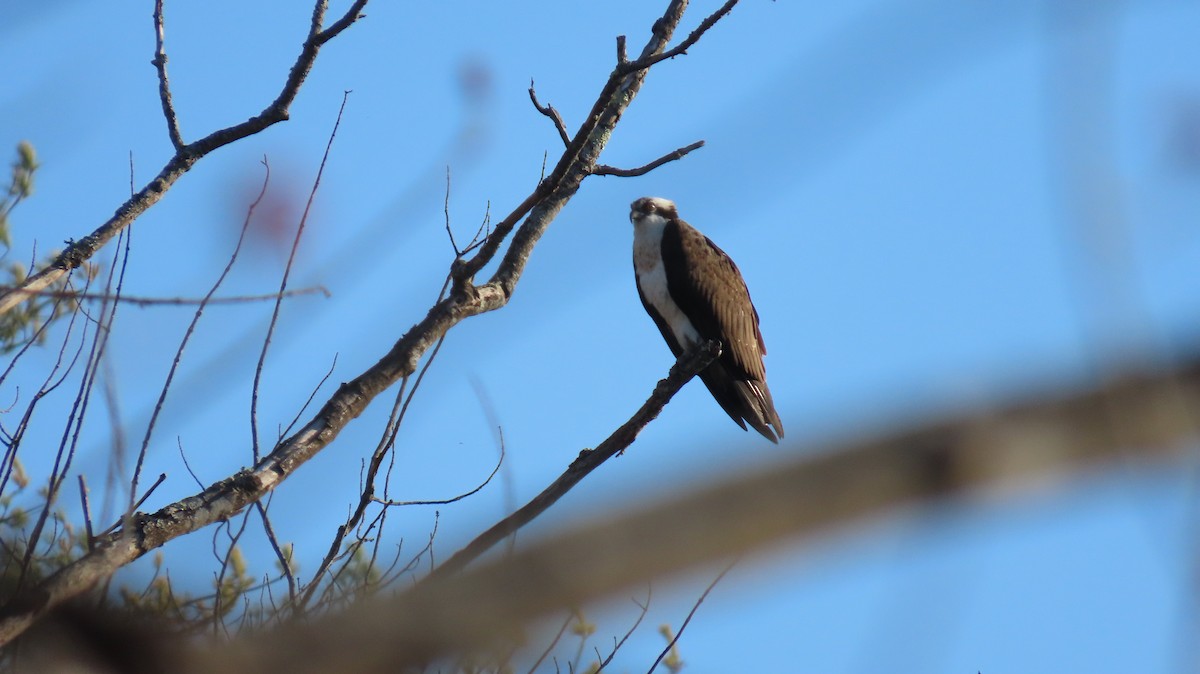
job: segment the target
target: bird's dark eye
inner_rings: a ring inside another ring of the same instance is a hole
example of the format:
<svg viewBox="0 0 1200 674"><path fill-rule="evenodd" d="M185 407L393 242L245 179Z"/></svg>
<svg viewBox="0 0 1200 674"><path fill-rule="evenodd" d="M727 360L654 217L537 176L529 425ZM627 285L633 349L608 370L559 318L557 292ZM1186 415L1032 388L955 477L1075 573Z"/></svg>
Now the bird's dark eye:
<svg viewBox="0 0 1200 674"><path fill-rule="evenodd" d="M645 213L652 213L656 212L657 208L656 204L653 202L647 202L644 207Z"/></svg>

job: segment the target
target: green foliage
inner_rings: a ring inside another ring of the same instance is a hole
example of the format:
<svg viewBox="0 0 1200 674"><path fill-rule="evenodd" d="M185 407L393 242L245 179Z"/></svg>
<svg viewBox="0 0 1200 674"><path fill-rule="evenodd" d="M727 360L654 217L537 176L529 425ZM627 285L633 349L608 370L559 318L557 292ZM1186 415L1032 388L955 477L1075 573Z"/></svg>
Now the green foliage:
<svg viewBox="0 0 1200 674"><path fill-rule="evenodd" d="M667 623L660 626L659 631L670 646L669 651L662 661L662 664L673 674L677 674L683 669L685 664L678 651L677 643L671 643L675 638L672 628Z"/></svg>
<svg viewBox="0 0 1200 674"><path fill-rule="evenodd" d="M63 510L55 509L50 514L34 554L28 555L31 535L30 530L36 521L44 504L34 508L23 505L17 499L29 482L15 479L18 471L14 470L14 483L18 489L0 498L0 603L6 603L17 588L43 579L82 554L88 547L87 534L71 524Z"/></svg>
<svg viewBox="0 0 1200 674"><path fill-rule="evenodd" d="M257 600L245 601L247 594L261 585L250 575L249 566L239 548L232 547L223 574L214 579L213 592L202 597L177 590L163 566L163 555L158 551L152 558L153 576L140 587L125 584L109 592L99 589L90 596L99 610L113 613L114 617L126 616L148 618L158 627L168 632L194 633L203 631L232 619L244 626L261 624L273 618L270 607L261 605ZM46 489L31 495L28 481L19 470L14 470L11 491L0 498L0 605L6 604L18 590L34 585L85 554L92 547L86 532L80 525L72 525L64 509L54 507L32 554L28 554L33 528L45 506ZM35 506L25 505L32 495Z"/></svg>
<svg viewBox="0 0 1200 674"><path fill-rule="evenodd" d="M11 237L8 221L8 215L19 202L33 194L34 188L34 175L39 166L36 160L36 153L31 144L26 141L21 141L17 147L17 159L12 165L11 178L7 193L0 201L0 242L6 250L11 247Z"/></svg>
<svg viewBox="0 0 1200 674"><path fill-rule="evenodd" d="M42 293L0 316L0 354L6 354L23 346L31 340L38 344L44 343L46 334L42 327L77 308L77 300L61 295L69 290L69 276L53 284ZM34 148L28 141L21 141L17 147L17 157L12 166L9 187L0 199L0 244L3 248L0 262L11 253L12 238L9 216L19 203L34 193L35 174L39 166ZM0 285L17 286L26 280L28 271L20 261L10 261L0 269ZM95 278L97 266L85 263L81 269L89 280ZM57 257L57 251L52 251L44 263Z"/></svg>
<svg viewBox="0 0 1200 674"><path fill-rule="evenodd" d="M299 565L297 561L294 557L294 545L291 543L287 543L280 546L287 568L277 558L275 561L276 570L281 574L285 574L290 571L293 575L299 572Z"/></svg>
<svg viewBox="0 0 1200 674"><path fill-rule="evenodd" d="M573 622L571 623L570 630L572 634L576 635L585 640L596 632L597 626L588 620L584 614L579 609L573 610Z"/></svg>

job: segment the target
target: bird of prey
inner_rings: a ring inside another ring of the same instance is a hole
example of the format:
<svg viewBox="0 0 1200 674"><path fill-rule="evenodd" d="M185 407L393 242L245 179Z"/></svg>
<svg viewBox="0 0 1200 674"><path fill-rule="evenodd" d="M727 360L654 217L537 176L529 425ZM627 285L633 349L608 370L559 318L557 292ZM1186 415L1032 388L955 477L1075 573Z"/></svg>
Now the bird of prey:
<svg viewBox="0 0 1200 674"><path fill-rule="evenodd" d="M747 423L766 438L777 443L784 430L767 385L763 359L766 349L759 327L759 320L743 277L732 259L709 239L680 218L673 202L664 198L644 197L632 202L630 217L634 227L633 259L637 285L641 301L676 357L695 344L707 340L719 340L722 349L720 355L699 375L715 399L734 421L745 430Z"/></svg>

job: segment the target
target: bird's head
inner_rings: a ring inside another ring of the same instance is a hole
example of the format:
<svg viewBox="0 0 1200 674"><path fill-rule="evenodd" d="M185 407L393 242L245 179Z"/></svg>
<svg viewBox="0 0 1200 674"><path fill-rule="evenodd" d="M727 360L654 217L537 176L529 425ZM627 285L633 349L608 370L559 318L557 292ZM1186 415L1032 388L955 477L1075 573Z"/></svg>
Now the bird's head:
<svg viewBox="0 0 1200 674"><path fill-rule="evenodd" d="M670 220L678 218L676 207L675 203L665 198L653 197L642 197L631 203L630 221L636 226L643 223L649 218L658 218L662 220Z"/></svg>

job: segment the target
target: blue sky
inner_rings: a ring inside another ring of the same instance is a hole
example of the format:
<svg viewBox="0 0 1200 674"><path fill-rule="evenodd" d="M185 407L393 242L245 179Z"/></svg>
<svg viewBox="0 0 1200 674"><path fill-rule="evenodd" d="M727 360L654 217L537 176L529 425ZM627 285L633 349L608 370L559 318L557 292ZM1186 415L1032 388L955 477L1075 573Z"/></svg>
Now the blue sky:
<svg viewBox="0 0 1200 674"><path fill-rule="evenodd" d="M642 195L665 196L739 263L763 320L769 378L790 442L777 448L734 427L700 385L689 385L625 456L606 465L521 536L530 538L797 452L819 439L1097 380L1127 357L1165 364L1194 348L1200 304L1200 170L1179 140L1200 125L1200 6L1184 1L967 3L944 0L813 3L746 0L686 56L656 67L602 157L609 165L634 166L702 138L706 147L641 179L590 178L541 241L510 306L453 330L401 430L393 492L398 499L440 498L469 489L489 472L498 450L478 389L502 425L508 453L503 478L478 496L441 512L436 546L442 558L552 480L582 447L594 446L636 408L672 361L637 299L630 261L629 202ZM294 285L324 285L333 295L288 301L265 374L259 419L267 430L287 424L338 355L333 382L346 380L376 361L434 300L452 255L442 221L446 167L451 168L451 222L460 241L476 229L487 207L505 214L533 188L558 135L527 101L529 81L576 129L613 64L616 34L640 46L662 2L371 3L366 18L324 49L287 122L207 157L136 224L127 294L199 297L220 271L268 156L275 224L292 227L310 187L345 90L352 90L293 275ZM1195 655L1193 478L1176 467L1124 468L1066 483L974 497L928 512L905 512L815 541L790 544L742 564L713 591L680 643L690 671L939 672L1188 672L1200 670ZM150 3L112 5L62 1L0 8L0 59L8 66L0 99L0 149L29 139L42 160L37 194L14 213L17 258L94 230L128 194L130 152L140 187L171 154L157 98ZM176 105L186 140L254 115L276 95L306 29L310 10L294 2L167 3L167 46ZM151 449L147 474L169 474L150 507L193 493L175 438L206 485L250 462L248 393L269 305L211 308L189 352ZM356 494L360 461L372 448L391 402L382 398L328 449L284 485L272 504L282 539L297 542L303 571L312 570ZM138 439L191 311L122 307L112 347L112 371L128 433ZM657 586L649 624L627 646L619 671L644 669L660 642L652 627L680 621L715 569ZM270 293L284 261L277 236L264 227L222 293ZM203 589L212 577L207 532L163 549L174 575ZM107 422L97 412L79 468L100 485L110 454ZM393 518L397 540L422 541L434 523L432 509L411 509ZM619 597L599 608L601 646L633 620L632 604ZM719 3L698 1L685 20L687 31ZM271 556L258 542L247 549L252 563L268 570Z"/></svg>

